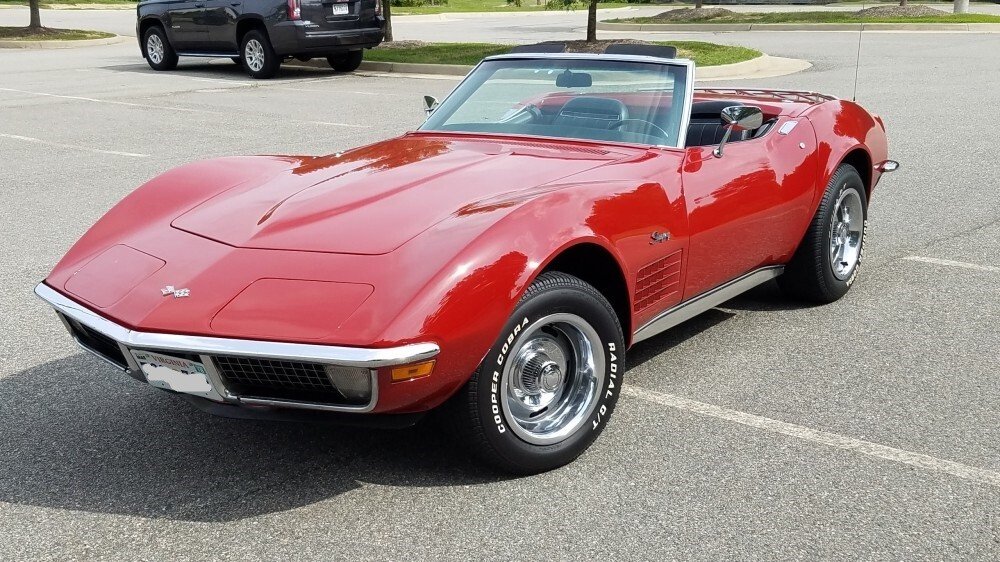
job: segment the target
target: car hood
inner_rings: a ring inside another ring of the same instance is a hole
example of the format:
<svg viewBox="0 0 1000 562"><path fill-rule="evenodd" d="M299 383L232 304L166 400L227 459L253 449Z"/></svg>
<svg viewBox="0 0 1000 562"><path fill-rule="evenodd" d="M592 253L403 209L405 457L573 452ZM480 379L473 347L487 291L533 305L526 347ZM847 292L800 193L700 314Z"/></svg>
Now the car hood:
<svg viewBox="0 0 1000 562"><path fill-rule="evenodd" d="M271 157L287 159L291 166L278 175L245 181L204 201L172 220L172 227L236 247L356 254L384 254L392 251L435 224L478 203L527 190L580 173L630 155L630 149L606 149L573 142L542 142L420 134L412 134L346 152L320 157Z"/></svg>

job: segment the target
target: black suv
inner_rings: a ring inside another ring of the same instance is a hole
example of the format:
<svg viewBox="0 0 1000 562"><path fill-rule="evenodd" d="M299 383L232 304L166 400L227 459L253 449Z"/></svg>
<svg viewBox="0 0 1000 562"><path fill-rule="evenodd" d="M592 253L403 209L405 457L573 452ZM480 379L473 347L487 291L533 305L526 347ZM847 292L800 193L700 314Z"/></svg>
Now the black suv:
<svg viewBox="0 0 1000 562"><path fill-rule="evenodd" d="M253 78L269 78L275 75L282 61L293 57L304 61L314 57L325 57L335 70L349 72L357 69L363 59L363 49L377 46L383 39L385 21L381 14L382 0L141 0L137 7L137 34L142 54L154 70L170 70L177 66L178 56L229 57L242 66Z"/></svg>

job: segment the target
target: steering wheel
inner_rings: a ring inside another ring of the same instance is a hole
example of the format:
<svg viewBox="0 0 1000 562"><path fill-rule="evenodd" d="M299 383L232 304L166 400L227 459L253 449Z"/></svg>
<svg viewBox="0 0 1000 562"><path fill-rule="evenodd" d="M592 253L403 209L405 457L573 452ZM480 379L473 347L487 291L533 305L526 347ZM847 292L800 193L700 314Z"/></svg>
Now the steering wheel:
<svg viewBox="0 0 1000 562"><path fill-rule="evenodd" d="M613 130L617 129L626 132L625 130L629 125L631 123L638 123L644 125L645 129L642 131L632 131L649 136L655 136L648 133L649 129L655 129L661 134L663 139L667 141L670 137L670 135L666 130L651 122L643 119L631 118L626 119L622 119L612 124L609 128Z"/></svg>
<svg viewBox="0 0 1000 562"><path fill-rule="evenodd" d="M534 104L528 103L518 108L514 108L501 118L499 122L504 123L525 123L538 122L543 119L543 115L540 109Z"/></svg>
<svg viewBox="0 0 1000 562"><path fill-rule="evenodd" d="M558 126L597 128L605 129L609 128L609 123L626 120L629 116L628 108L622 101L614 98L597 97L588 95L577 95L566 102L561 108L553 120L552 124Z"/></svg>

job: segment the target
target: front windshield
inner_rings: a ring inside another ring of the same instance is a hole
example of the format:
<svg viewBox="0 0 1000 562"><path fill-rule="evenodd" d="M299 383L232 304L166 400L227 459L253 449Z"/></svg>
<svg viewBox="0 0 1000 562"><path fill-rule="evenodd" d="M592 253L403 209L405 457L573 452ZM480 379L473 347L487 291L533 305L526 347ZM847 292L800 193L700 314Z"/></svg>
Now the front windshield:
<svg viewBox="0 0 1000 562"><path fill-rule="evenodd" d="M494 133L647 144L677 147L687 89L687 66L680 64L611 60L598 57L585 59L555 58L496 59L483 62L429 117L419 130Z"/></svg>

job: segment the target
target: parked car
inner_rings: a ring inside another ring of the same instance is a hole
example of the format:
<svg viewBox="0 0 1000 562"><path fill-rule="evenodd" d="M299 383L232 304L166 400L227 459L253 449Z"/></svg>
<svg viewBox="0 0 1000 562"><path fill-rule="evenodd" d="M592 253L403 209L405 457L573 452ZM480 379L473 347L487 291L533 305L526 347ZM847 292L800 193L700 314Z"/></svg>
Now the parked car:
<svg viewBox="0 0 1000 562"><path fill-rule="evenodd" d="M212 57L229 57L242 66L250 76L261 79L270 78L276 74L283 60L297 58L303 61L323 56L335 70L345 72L355 71L363 60L363 49L376 47L383 39L385 21L382 16L382 0L141 0L137 6L137 34L142 55L154 70L170 70L176 68L179 56Z"/></svg>
<svg viewBox="0 0 1000 562"><path fill-rule="evenodd" d="M428 97L429 118L417 130L380 143L323 156L263 156L214 159L182 166L141 186L107 213L68 252L35 292L51 304L80 345L140 381L182 395L209 412L226 416L267 418L324 417L357 423L408 425L435 409L475 453L504 470L530 474L566 464L583 452L605 428L619 398L628 348L773 278L793 296L827 304L847 294L863 260L868 206L882 175L892 170L883 121L852 102L821 94L775 90L693 89L694 63L627 47L612 54L516 53L485 58L441 104Z"/></svg>

